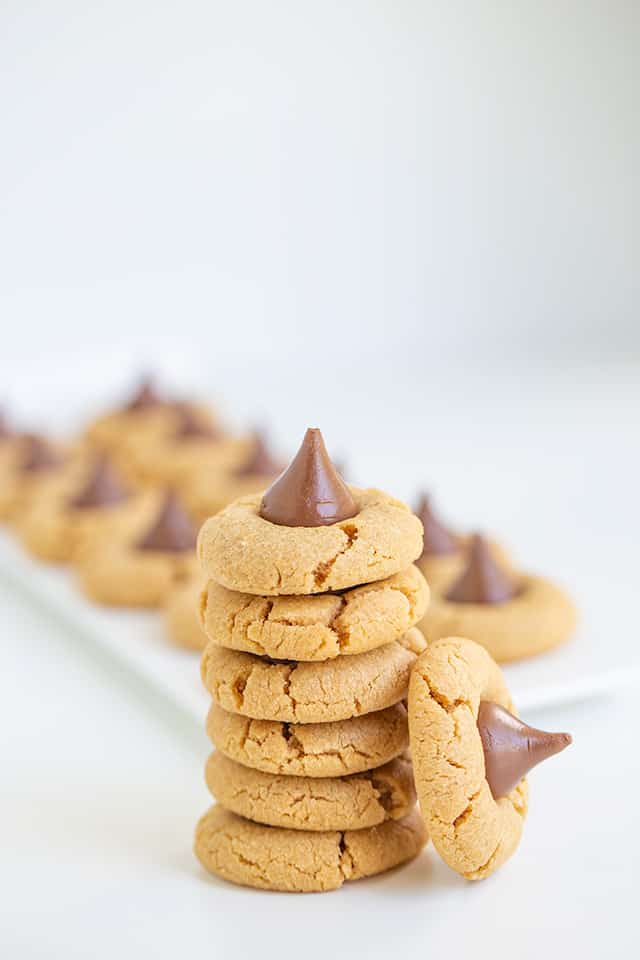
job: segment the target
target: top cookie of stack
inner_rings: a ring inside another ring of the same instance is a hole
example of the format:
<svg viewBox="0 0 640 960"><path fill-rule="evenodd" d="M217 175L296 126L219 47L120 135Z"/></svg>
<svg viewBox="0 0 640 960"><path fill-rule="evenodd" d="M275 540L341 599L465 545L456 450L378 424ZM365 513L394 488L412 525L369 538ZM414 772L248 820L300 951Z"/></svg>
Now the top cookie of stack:
<svg viewBox="0 0 640 960"><path fill-rule="evenodd" d="M403 862L418 851L426 838L421 820L412 809L415 801L409 764L401 755L408 745L405 705L410 670L426 643L415 626L426 609L429 591L422 574L412 564L422 551L422 526L405 505L381 492L348 487L335 471L318 430L308 430L297 457L266 493L242 498L205 522L199 535L198 554L207 583L201 599L201 619L209 641L202 658L202 678L213 699L207 730L219 751L209 761L206 781L224 809L214 807L201 820L196 833L196 851L206 868L232 881L275 889L322 890Z"/></svg>

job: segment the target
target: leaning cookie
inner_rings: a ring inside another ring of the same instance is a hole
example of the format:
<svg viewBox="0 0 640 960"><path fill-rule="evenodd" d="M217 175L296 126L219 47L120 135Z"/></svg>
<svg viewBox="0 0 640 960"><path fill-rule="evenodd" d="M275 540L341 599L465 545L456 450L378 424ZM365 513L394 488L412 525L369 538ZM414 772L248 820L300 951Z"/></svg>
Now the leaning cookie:
<svg viewBox="0 0 640 960"><path fill-rule="evenodd" d="M141 533L139 528L132 530L129 536L116 538L80 552L74 564L80 585L89 598L101 604L128 607L160 607L174 584L195 576L197 568L195 556L195 529L176 497L170 493L166 497L149 529Z"/></svg>
<svg viewBox="0 0 640 960"><path fill-rule="evenodd" d="M419 630L411 628L405 635L394 642L368 652L320 663L306 662L273 661L247 653L226 649L210 642L204 652L201 665L202 678L215 703L224 709L257 719L304 723L315 723L342 720L383 709L405 698L412 666L426 644Z"/></svg>
<svg viewBox="0 0 640 960"><path fill-rule="evenodd" d="M483 647L466 638L443 638L432 643L418 660L412 673L408 703L411 748L415 780L421 811L438 851L447 864L467 879L481 879L492 873L512 855L519 843L527 808L528 790L525 775L537 763L563 749L571 740L568 734L548 734L523 725L513 714L513 705L501 671Z"/></svg>
<svg viewBox="0 0 640 960"><path fill-rule="evenodd" d="M427 831L417 811L413 811L401 820L389 820L378 826L360 830L311 832L256 824L218 806L213 806L201 819L196 828L195 853L206 870L230 882L262 889L295 892L319 892L338 889L344 882L381 873L415 857L427 841Z"/></svg>
<svg viewBox="0 0 640 960"><path fill-rule="evenodd" d="M499 567L485 541L476 535L471 542L466 568L444 595L434 595L420 627L429 641L445 636L459 635L468 637L482 644L497 661L504 662L538 654L553 648L569 639L576 626L576 610L568 596L558 587L547 579L531 575L514 575Z"/></svg>
<svg viewBox="0 0 640 960"><path fill-rule="evenodd" d="M428 603L429 589L423 576L415 566L410 566L392 577L336 594L301 596L261 597L229 590L210 580L202 596L200 614L204 630L209 638L218 645L274 658L304 661L319 661L366 652L398 639L423 617Z"/></svg>
<svg viewBox="0 0 640 960"><path fill-rule="evenodd" d="M269 773L318 778L345 776L381 766L404 752L409 744L407 714L405 704L401 702L379 711L341 721L299 724L265 720L258 720L223 710L214 703L211 707L207 719L207 734L216 748L226 756L248 767Z"/></svg>
<svg viewBox="0 0 640 960"><path fill-rule="evenodd" d="M207 638L202 627L199 611L200 602L203 589L201 578L195 575L183 581L179 581L172 586L166 598L164 609L164 619L167 633L174 644L179 647L189 650L202 651L207 643Z"/></svg>
<svg viewBox="0 0 640 960"><path fill-rule="evenodd" d="M410 759L401 756L377 769L345 777L315 778L275 775L250 769L214 752L209 757L205 771L206 783L213 797L225 808L239 815L260 823L287 828L312 831L361 829L404 817L415 807L416 799Z"/></svg>

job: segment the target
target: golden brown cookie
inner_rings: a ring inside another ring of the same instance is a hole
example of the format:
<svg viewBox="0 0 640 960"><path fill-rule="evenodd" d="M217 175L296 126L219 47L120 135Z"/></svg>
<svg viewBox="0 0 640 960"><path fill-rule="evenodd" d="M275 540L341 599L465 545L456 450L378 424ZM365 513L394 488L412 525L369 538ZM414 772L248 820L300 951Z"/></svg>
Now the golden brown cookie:
<svg viewBox="0 0 640 960"><path fill-rule="evenodd" d="M76 447L69 447L33 434L24 434L3 443L0 449L0 520L15 521L41 497L49 492L68 489L72 482L81 463L81 455Z"/></svg>
<svg viewBox="0 0 640 960"><path fill-rule="evenodd" d="M291 527L269 522L260 516L261 495L257 495L238 500L204 523L198 539L198 555L205 576L232 590L260 595L311 594L348 589L361 584L384 579L406 568L420 555L422 547L422 530L420 522L403 503L377 490L362 490L350 487L359 511L351 518L331 525L311 527Z"/></svg>
<svg viewBox="0 0 640 960"><path fill-rule="evenodd" d="M175 584L196 577L197 563L194 549L195 529L174 494L168 494L160 506L150 526L137 524L126 538L113 538L79 552L74 564L81 587L90 599L106 605L142 607L157 607L163 604Z"/></svg>
<svg viewBox="0 0 640 960"><path fill-rule="evenodd" d="M167 631L172 641L178 646L189 650L202 651L207 643L207 638L202 628L199 613L200 598L202 593L202 582L200 576L195 576L183 582L179 582L173 585L166 599L164 610L164 618Z"/></svg>
<svg viewBox="0 0 640 960"><path fill-rule="evenodd" d="M16 529L26 549L35 556L47 562L62 563L70 561L82 549L99 546L102 541L124 535L136 524L146 522L151 515L154 497L127 488L107 461L101 457L96 464L87 463L72 482L48 484L16 518Z"/></svg>
<svg viewBox="0 0 640 960"><path fill-rule="evenodd" d="M399 821L389 820L379 826L353 831L308 832L253 823L215 805L201 819L196 827L195 854L207 871L233 883L262 889L295 892L320 892L339 888L343 882L381 873L415 857L426 843L427 833L423 821L415 810Z"/></svg>
<svg viewBox="0 0 640 960"><path fill-rule="evenodd" d="M573 603L561 589L546 579L530 575L522 575L516 578L518 591L512 598L500 603L461 603L448 600L444 597L433 595L428 611L419 624L429 642L445 636L465 636L483 645L495 660L504 662L535 655L551 649L568 640L575 628L577 616Z"/></svg>
<svg viewBox="0 0 640 960"><path fill-rule="evenodd" d="M404 817L415 807L416 799L410 759L401 756L379 768L345 777L315 779L304 777L276 775L255 770L234 762L217 751L209 756L205 771L206 783L212 795L222 806L236 814L260 823L294 829L314 831L362 829Z"/></svg>
<svg viewBox="0 0 640 960"><path fill-rule="evenodd" d="M254 719L228 712L212 703L207 720L207 733L216 748L230 758L246 766L269 773L309 777L335 777L357 773L381 766L406 751L409 741L407 715L404 703L398 703L383 710L340 721L324 723L296 724Z"/></svg>
<svg viewBox="0 0 640 960"><path fill-rule="evenodd" d="M304 723L329 722L345 719L383 709L403 699L406 695L410 672L417 656L425 647L424 637L416 628L411 628L401 639L369 652L318 663L275 661L242 652L225 649L210 642L204 651L201 667L202 680L217 704L224 709L257 719Z"/></svg>
<svg viewBox="0 0 640 960"><path fill-rule="evenodd" d="M505 797L495 800L485 775L485 760L477 719L481 701L491 701L513 713L513 705L501 671L483 647L469 640L450 637L433 641L417 661L411 676L409 695L409 725L414 774L421 810L436 848L444 860L467 879L479 879L489 875L510 857L518 845L527 808L528 789L525 778Z"/></svg>
<svg viewBox="0 0 640 960"><path fill-rule="evenodd" d="M427 607L429 590L423 576L415 566L411 566L392 577L337 594L318 594L311 596L258 597L229 590L211 581L202 595L201 618L206 635L217 645L275 658L308 661L328 660L338 656L359 654L396 640L421 619Z"/></svg>

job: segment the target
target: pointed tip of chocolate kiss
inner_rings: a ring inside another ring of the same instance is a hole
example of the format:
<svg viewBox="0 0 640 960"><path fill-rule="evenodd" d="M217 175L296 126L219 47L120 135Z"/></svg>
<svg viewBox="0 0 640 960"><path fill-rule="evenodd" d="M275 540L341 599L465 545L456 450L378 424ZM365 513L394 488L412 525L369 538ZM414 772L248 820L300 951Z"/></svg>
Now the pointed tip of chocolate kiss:
<svg viewBox="0 0 640 960"><path fill-rule="evenodd" d="M261 503L260 514L263 518L278 525L312 527L330 525L351 518L357 514L358 507L349 489L336 470L327 452L321 432L316 428L308 428L300 448L288 467L266 492Z"/></svg>
<svg viewBox="0 0 640 960"><path fill-rule="evenodd" d="M518 592L517 587L510 576L498 566L492 555L487 541L480 534L474 534L468 551L466 568L450 588L446 595L446 599L455 603L500 604L512 599Z"/></svg>
<svg viewBox="0 0 640 960"><path fill-rule="evenodd" d="M442 523L432 510L430 496L422 494L415 511L423 526L423 557L451 555L459 551L459 546L455 537Z"/></svg>
<svg viewBox="0 0 640 960"><path fill-rule="evenodd" d="M57 450L44 438L36 434L24 434L22 440L24 445L20 468L21 472L32 473L56 469L64 463L64 456Z"/></svg>
<svg viewBox="0 0 640 960"><path fill-rule="evenodd" d="M78 509L108 507L122 502L128 499L129 493L107 456L102 454L96 460L85 485L77 494L68 501L70 507Z"/></svg>
<svg viewBox="0 0 640 960"><path fill-rule="evenodd" d="M253 435L252 449L246 461L234 470L233 476L240 478L255 476L266 477L278 476L283 471L283 465L275 459L269 451L263 431L256 430Z"/></svg>
<svg viewBox="0 0 640 960"><path fill-rule="evenodd" d="M163 401L156 390L154 381L151 376L145 375L141 380L136 390L131 398L125 406L125 411L132 412L154 408L162 405Z"/></svg>
<svg viewBox="0 0 640 960"><path fill-rule="evenodd" d="M167 491L159 512L148 532L136 543L137 549L173 553L192 551L196 546L197 534L195 527L174 491Z"/></svg>
<svg viewBox="0 0 640 960"><path fill-rule="evenodd" d="M183 403L175 405L178 421L173 437L179 441L184 441L194 439L216 442L220 440L222 435L215 425L196 412L190 404Z"/></svg>
<svg viewBox="0 0 640 960"><path fill-rule="evenodd" d="M528 773L532 768L550 757L559 753L572 743L572 736L568 733L549 733L529 726L497 703L490 701L481 701L478 712L477 721L485 759L485 775L494 799L507 796Z"/></svg>

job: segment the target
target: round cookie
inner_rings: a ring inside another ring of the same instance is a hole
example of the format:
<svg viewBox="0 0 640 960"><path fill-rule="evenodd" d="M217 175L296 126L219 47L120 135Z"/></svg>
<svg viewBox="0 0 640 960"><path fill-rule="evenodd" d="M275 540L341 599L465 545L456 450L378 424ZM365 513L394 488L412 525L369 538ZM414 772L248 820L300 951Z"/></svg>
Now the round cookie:
<svg viewBox="0 0 640 960"><path fill-rule="evenodd" d="M127 532L134 524L147 521L153 504L152 496L134 491L124 486L107 460L102 457L78 473L73 482L51 484L24 510L16 521L16 529L25 547L35 556L47 562L62 563L70 561L78 551Z"/></svg>
<svg viewBox="0 0 640 960"><path fill-rule="evenodd" d="M452 637L434 641L417 661L411 676L408 704L411 749L416 787L422 813L436 848L447 864L468 879L479 879L489 875L510 857L518 845L527 808L528 788L524 778L505 797L495 800L485 774L485 760L477 719L481 701L491 701L513 713L513 705L500 669L483 647L469 640Z"/></svg>
<svg viewBox="0 0 640 960"><path fill-rule="evenodd" d="M125 538L120 537L80 551L74 564L80 585L89 598L105 605L140 607L157 607L162 605L174 584L194 577L198 571L194 552L195 532L190 520L173 494L168 493L150 529L143 531L139 525Z"/></svg>
<svg viewBox="0 0 640 960"><path fill-rule="evenodd" d="M417 811L413 811L401 820L389 820L378 826L356 831L307 832L253 823L215 805L201 819L196 828L195 853L206 870L233 883L262 889L295 892L320 892L339 888L343 882L381 873L415 857L427 841L427 831Z"/></svg>
<svg viewBox="0 0 640 960"><path fill-rule="evenodd" d="M426 644L419 630L411 628L404 636L393 642L369 652L318 663L274 661L251 654L225 649L210 642L204 651L201 668L203 682L217 704L224 709L257 719L304 723L337 721L383 709L403 699L406 695L411 668Z"/></svg>
<svg viewBox="0 0 640 960"><path fill-rule="evenodd" d="M505 662L535 655L551 649L568 640L575 628L577 619L575 607L565 592L547 579L531 575L523 575L518 578L520 590L512 599L500 604L454 603L435 596L420 626L429 641L446 636L457 635L466 636L483 645L496 661Z"/></svg>
<svg viewBox="0 0 640 960"><path fill-rule="evenodd" d="M336 594L318 594L311 596L258 597L229 590L210 580L202 596L201 617L204 630L209 638L220 646L275 658L303 661L323 661L343 655L356 655L384 645L397 639L421 619L428 605L429 589L420 571L413 565L392 577Z"/></svg>
<svg viewBox="0 0 640 960"><path fill-rule="evenodd" d="M269 773L318 778L335 777L357 773L381 766L405 751L409 743L407 713L404 703L399 703L380 711L341 721L324 723L294 724L275 721L253 719L223 710L214 703L211 707L207 719L207 734L217 749L228 757L248 767Z"/></svg>
<svg viewBox="0 0 640 960"><path fill-rule="evenodd" d="M202 651L208 642L202 627L199 614L199 608L202 591L202 583L200 577L194 575L183 582L177 582L170 589L164 609L164 617L166 629L172 641L178 646L188 650Z"/></svg>
<svg viewBox="0 0 640 960"><path fill-rule="evenodd" d="M389 577L410 565L422 551L422 528L420 522L403 503L378 490L348 487L359 511L352 518L332 524L312 527L279 525L260 517L261 494L238 500L204 523L198 539L198 554L204 575L232 590L260 595L313 594L345 589Z"/></svg>
<svg viewBox="0 0 640 960"><path fill-rule="evenodd" d="M279 827L313 831L361 829L404 817L415 807L416 799L410 760L406 756L397 758L377 769L340 778L313 779L305 777L275 775L254 770L234 762L217 751L209 756L205 773L206 783L213 797L225 808L252 821Z"/></svg>

